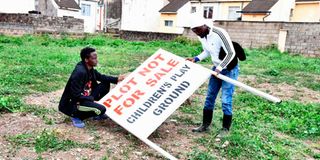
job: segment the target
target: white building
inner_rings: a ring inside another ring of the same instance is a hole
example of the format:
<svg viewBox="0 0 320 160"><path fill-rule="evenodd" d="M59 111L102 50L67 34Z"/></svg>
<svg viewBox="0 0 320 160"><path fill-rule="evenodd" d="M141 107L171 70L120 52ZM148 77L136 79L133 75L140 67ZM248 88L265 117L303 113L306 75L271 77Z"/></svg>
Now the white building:
<svg viewBox="0 0 320 160"><path fill-rule="evenodd" d="M81 9L81 19L85 20L84 21L84 31L86 32L93 33L97 30L99 30L99 28L97 28L97 24L99 24L100 11L97 9L99 9L98 5L98 1L96 0L80 0L80 4L79 5Z"/></svg>
<svg viewBox="0 0 320 160"><path fill-rule="evenodd" d="M84 32L93 33L97 30L103 30L104 22L104 9L99 0L0 0L0 12L5 13L27 13L30 11L39 11L43 15L51 16L56 17L62 17L66 16L68 17L72 17L84 20Z"/></svg>
<svg viewBox="0 0 320 160"><path fill-rule="evenodd" d="M45 0L47 1L41 0L35 0L39 2L38 3L37 10L39 11L44 15L61 17L66 16L70 16L76 18L83 19L84 21L84 32L90 33L94 33L95 31L100 29L101 28L97 28L97 23L98 25L100 19L98 19L100 16L98 8L98 0Z"/></svg>
<svg viewBox="0 0 320 160"><path fill-rule="evenodd" d="M185 27L189 26L189 22L188 17L190 17L191 11L190 13L191 5L191 4L189 0L171 0L168 4L163 7L159 12L161 13L160 17L160 21L159 32L170 33L182 34L184 31L184 27Z"/></svg>
<svg viewBox="0 0 320 160"><path fill-rule="evenodd" d="M254 0L251 2L241 11L243 16L242 20L247 21L278 21L289 22L292 16L295 5L295 0L270 0L266 1L258 0Z"/></svg>
<svg viewBox="0 0 320 160"><path fill-rule="evenodd" d="M237 20L241 19L241 13L237 13L242 10L251 0L143 0L123 0L122 13L121 26L121 30L139 31L148 32L156 32L169 33L182 34L185 27L189 27L190 19L191 14L195 14L200 17L203 17L209 21L218 20Z"/></svg>
<svg viewBox="0 0 320 160"><path fill-rule="evenodd" d="M150 32L157 32L160 24L160 14L159 10L168 2L164 0L123 0L122 3L122 7L121 26L121 30L137 31Z"/></svg>
<svg viewBox="0 0 320 160"><path fill-rule="evenodd" d="M58 17L68 16L76 18L81 18L80 9L80 8L77 2L73 0L35 0L36 10L41 12L41 14L49 16L53 16Z"/></svg>

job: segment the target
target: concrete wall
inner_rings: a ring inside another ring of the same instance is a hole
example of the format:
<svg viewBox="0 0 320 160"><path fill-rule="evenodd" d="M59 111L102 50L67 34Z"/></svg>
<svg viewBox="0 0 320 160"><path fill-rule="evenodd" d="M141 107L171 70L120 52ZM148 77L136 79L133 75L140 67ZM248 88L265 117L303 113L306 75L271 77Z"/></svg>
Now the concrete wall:
<svg viewBox="0 0 320 160"><path fill-rule="evenodd" d="M83 21L84 20L67 17L54 17L39 15L17 14L10 14L0 13L0 34L13 35L33 34L42 33L58 33L83 34Z"/></svg>
<svg viewBox="0 0 320 160"><path fill-rule="evenodd" d="M261 22L239 21L216 21L214 24L215 26L223 28L228 32L232 40L238 42L243 46L247 48L255 48L264 47L273 44L279 45L279 49L283 48L287 51L293 53L298 53L313 57L317 56L318 58L320 55L320 23L288 22ZM186 30L184 36L192 38L196 38L194 34L190 31ZM283 34L284 31L287 34Z"/></svg>
<svg viewBox="0 0 320 160"><path fill-rule="evenodd" d="M28 11L35 10L35 0L1 0L0 3L0 13L28 13Z"/></svg>
<svg viewBox="0 0 320 160"><path fill-rule="evenodd" d="M121 30L120 33L120 38L133 41L144 41L161 40L172 40L181 35L182 34L177 34L163 33L151 32L147 32L129 31Z"/></svg>
<svg viewBox="0 0 320 160"><path fill-rule="evenodd" d="M301 53L310 56L315 57L320 57L320 22L316 23L284 23L283 25L283 29L288 31L286 41L285 50L292 53Z"/></svg>

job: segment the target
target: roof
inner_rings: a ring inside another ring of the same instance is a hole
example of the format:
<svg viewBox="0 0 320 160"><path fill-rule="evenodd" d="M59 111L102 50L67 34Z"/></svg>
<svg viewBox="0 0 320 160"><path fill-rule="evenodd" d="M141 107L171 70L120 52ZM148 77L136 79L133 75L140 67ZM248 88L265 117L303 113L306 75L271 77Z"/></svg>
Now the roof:
<svg viewBox="0 0 320 160"><path fill-rule="evenodd" d="M270 13L270 11L269 10L279 1L277 0L254 0L248 4L241 12L244 13Z"/></svg>
<svg viewBox="0 0 320 160"><path fill-rule="evenodd" d="M190 1L188 0L171 0L170 3L163 7L159 12L164 13L175 13L183 6L188 2Z"/></svg>
<svg viewBox="0 0 320 160"><path fill-rule="evenodd" d="M77 9L81 9L78 4L77 4L75 0L55 0L56 4L61 8Z"/></svg>

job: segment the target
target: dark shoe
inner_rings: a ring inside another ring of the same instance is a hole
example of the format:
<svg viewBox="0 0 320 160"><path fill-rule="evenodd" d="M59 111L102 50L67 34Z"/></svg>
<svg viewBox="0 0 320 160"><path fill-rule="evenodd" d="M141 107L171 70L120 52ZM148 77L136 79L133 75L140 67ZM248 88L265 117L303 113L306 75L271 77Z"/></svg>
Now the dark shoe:
<svg viewBox="0 0 320 160"><path fill-rule="evenodd" d="M209 131L209 126L205 125L202 124L202 125L196 128L192 129L192 132L200 132L198 133Z"/></svg>
<svg viewBox="0 0 320 160"><path fill-rule="evenodd" d="M232 115L225 115L224 113L223 117L222 128L224 128L228 130L230 130L230 129L232 122Z"/></svg>
<svg viewBox="0 0 320 160"><path fill-rule="evenodd" d="M212 121L213 111L214 110L203 110L203 121L201 126L197 128L192 129L192 132L204 132L209 130L209 127Z"/></svg>
<svg viewBox="0 0 320 160"><path fill-rule="evenodd" d="M105 120L110 118L105 114L100 115L92 118L94 119L92 120L99 120L97 121L101 120Z"/></svg>

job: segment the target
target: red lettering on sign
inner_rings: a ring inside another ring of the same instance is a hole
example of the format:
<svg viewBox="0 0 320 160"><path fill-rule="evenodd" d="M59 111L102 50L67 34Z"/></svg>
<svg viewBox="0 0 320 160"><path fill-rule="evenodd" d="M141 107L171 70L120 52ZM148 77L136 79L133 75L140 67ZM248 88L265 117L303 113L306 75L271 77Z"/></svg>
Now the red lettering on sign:
<svg viewBox="0 0 320 160"><path fill-rule="evenodd" d="M136 90L135 92L131 94L131 96L125 99L121 105L117 106L114 110L118 115L122 115L122 111L124 107L129 108L135 104L137 99L138 101L142 95L143 96L146 93L141 91L142 90Z"/></svg>
<svg viewBox="0 0 320 160"><path fill-rule="evenodd" d="M120 86L119 92L120 90L120 95L111 95L111 98L108 99L103 102L104 105L109 108L111 107L111 104L113 100L117 101L121 99L123 96L125 94L130 91L133 87L133 86L137 85L137 82L133 79L135 78L131 78L126 84L121 87Z"/></svg>

